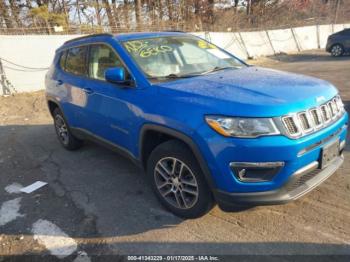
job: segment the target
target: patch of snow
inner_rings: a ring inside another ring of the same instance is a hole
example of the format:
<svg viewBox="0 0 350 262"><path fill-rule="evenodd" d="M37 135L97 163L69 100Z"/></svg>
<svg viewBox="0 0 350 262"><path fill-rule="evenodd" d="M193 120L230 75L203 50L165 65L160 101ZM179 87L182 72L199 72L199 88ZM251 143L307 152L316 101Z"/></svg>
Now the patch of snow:
<svg viewBox="0 0 350 262"><path fill-rule="evenodd" d="M49 250L51 254L59 258L63 258L71 254L76 251L77 247L77 243L74 239L70 237L57 226L51 222L46 220L40 219L34 223L32 227L32 232L34 235L34 239L38 241L39 243L43 245Z"/></svg>
<svg viewBox="0 0 350 262"><path fill-rule="evenodd" d="M20 217L25 216L19 213L20 208L20 204L21 198L15 198L17 199L10 200L3 203L0 209L0 226L2 226L14 220L18 217Z"/></svg>
<svg viewBox="0 0 350 262"><path fill-rule="evenodd" d="M22 192L20 190L24 187L21 184L17 183L13 183L5 187L5 191L10 194L18 194Z"/></svg>

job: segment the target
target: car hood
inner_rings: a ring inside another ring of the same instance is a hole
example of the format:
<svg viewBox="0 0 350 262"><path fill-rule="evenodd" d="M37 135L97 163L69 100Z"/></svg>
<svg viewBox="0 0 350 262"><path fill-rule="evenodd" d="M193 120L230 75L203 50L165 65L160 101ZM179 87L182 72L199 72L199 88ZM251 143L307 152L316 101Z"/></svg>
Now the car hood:
<svg viewBox="0 0 350 262"><path fill-rule="evenodd" d="M179 102L188 102L199 106L203 106L207 108L208 113L227 114L241 116L277 116L306 109L321 104L330 99L337 94L337 89L332 85L326 81L311 77L258 67L249 67L238 69L229 69L201 76L176 80L156 84L159 88L159 92L174 101Z"/></svg>

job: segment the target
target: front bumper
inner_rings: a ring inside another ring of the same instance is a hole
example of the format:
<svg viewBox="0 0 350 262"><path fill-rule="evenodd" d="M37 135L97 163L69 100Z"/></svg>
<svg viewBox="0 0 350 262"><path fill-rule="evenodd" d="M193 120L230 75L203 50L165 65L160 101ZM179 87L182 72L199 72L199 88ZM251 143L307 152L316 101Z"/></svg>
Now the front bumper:
<svg viewBox="0 0 350 262"><path fill-rule="evenodd" d="M332 163L322 170L317 168L319 163L316 161L311 164L296 171L284 185L278 189L260 192L236 193L230 193L218 190L214 192L217 201L220 207L225 207L237 204L253 206L258 205L270 205L288 203L286 202L292 201L304 195L316 187L337 171L336 170L342 165L344 159L342 155L334 159Z"/></svg>
<svg viewBox="0 0 350 262"><path fill-rule="evenodd" d="M212 130L204 126L202 130L198 130L203 133L202 137L208 137L203 143L199 143L202 153L206 158L211 176L214 182L213 190L217 190L229 193L242 193L265 192L279 189L285 185L292 175L298 170L315 161L321 162L322 152L323 148L334 141L339 140L340 144L344 144L346 139L348 119L348 115L344 114L337 122L317 132L298 139L293 139L283 136L270 136L253 139L247 139L225 138L217 134ZM252 182L254 181L245 182L240 180L235 169L233 169L231 163L239 162L254 163L283 162L283 165L274 177L270 181Z"/></svg>

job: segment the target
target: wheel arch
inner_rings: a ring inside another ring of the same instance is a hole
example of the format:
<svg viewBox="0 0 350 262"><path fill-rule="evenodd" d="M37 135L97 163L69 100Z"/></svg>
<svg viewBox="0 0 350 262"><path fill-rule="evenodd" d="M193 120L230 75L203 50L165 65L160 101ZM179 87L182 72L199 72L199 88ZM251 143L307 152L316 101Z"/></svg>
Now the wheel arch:
<svg viewBox="0 0 350 262"><path fill-rule="evenodd" d="M344 47L344 45L340 42L336 42L332 44L331 47L331 48L335 46L336 45L340 45L343 49Z"/></svg>
<svg viewBox="0 0 350 262"><path fill-rule="evenodd" d="M208 184L211 189L216 188L215 183L212 177L209 169L203 156L195 142L187 135L177 130L156 124L145 124L141 129L139 141L139 159L143 168L146 169L146 166L148 157L157 145L168 140L175 139L180 141L186 145L191 151L198 162L202 170ZM157 136L161 138L159 140ZM154 140L154 136L156 137Z"/></svg>
<svg viewBox="0 0 350 262"><path fill-rule="evenodd" d="M47 103L51 116L53 116L53 113L56 108L58 108L63 112L59 103L56 99L50 96L47 96Z"/></svg>

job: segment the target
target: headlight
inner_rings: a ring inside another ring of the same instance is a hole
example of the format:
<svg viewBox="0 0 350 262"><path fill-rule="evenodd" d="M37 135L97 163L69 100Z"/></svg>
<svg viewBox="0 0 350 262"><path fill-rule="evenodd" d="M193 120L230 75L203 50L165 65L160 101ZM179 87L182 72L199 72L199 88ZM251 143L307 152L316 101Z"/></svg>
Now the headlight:
<svg viewBox="0 0 350 262"><path fill-rule="evenodd" d="M210 116L206 116L205 118L210 127L220 134L227 137L232 136L232 137L253 138L268 135L276 135L280 133L276 126L274 122L271 118L248 118L232 117Z"/></svg>

